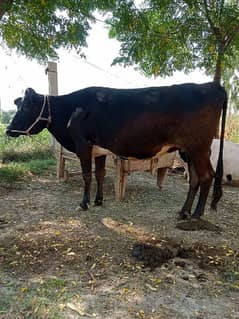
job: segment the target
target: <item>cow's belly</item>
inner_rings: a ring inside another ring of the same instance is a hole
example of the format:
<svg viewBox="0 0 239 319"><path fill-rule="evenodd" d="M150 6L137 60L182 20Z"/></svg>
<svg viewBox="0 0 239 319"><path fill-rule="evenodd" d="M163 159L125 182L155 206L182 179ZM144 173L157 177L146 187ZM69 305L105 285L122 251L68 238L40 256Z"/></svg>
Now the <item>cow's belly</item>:
<svg viewBox="0 0 239 319"><path fill-rule="evenodd" d="M135 159L133 158L141 159L145 159L154 157L160 155L160 156L165 154L176 148L174 145L164 145L162 146L158 145L154 147L141 146L140 148L133 145L130 147L127 145L120 144L112 148L112 152L117 155L125 157Z"/></svg>
<svg viewBox="0 0 239 319"><path fill-rule="evenodd" d="M109 151L109 150L96 145L93 145L92 154L93 157L97 157L105 155L109 155L113 153Z"/></svg>

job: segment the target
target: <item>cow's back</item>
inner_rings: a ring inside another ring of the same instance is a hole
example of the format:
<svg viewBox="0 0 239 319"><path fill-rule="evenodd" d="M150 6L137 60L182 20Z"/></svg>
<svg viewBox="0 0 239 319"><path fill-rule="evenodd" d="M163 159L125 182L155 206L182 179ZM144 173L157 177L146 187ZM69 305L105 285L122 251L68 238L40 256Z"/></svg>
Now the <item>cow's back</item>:
<svg viewBox="0 0 239 319"><path fill-rule="evenodd" d="M127 156L133 156L133 152L142 157L146 156L149 157L160 151L161 147L168 144L180 148L185 148L195 146L199 147L207 142L209 148L208 136L213 138L216 134L225 94L224 90L216 84L211 83L201 85L189 84L177 85L169 87L156 87L144 89L122 90L107 90L101 96L105 95L104 103L97 105L101 110L98 114L97 120L98 133L96 143L103 143L103 147L112 148L114 152ZM143 155L136 152L141 149L142 142L145 146Z"/></svg>

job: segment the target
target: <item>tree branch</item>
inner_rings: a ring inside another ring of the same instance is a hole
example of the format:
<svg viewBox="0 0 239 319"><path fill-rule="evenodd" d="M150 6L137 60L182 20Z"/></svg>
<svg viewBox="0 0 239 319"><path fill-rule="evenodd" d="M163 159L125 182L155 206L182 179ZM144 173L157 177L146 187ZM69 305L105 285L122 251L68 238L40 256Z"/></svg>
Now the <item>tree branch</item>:
<svg viewBox="0 0 239 319"><path fill-rule="evenodd" d="M213 22L210 16L210 14L208 8L207 0L203 0L204 5L205 9L205 14L210 26L210 27L216 38L219 43L221 42L221 36L219 28L216 27Z"/></svg>
<svg viewBox="0 0 239 319"><path fill-rule="evenodd" d="M8 11L9 11L13 3L13 0L0 0L0 20L1 20L4 14Z"/></svg>
<svg viewBox="0 0 239 319"><path fill-rule="evenodd" d="M230 47L231 42L232 42L236 35L239 31L239 25L236 25L233 29L230 34L227 38L225 38L224 45L225 51L229 45Z"/></svg>

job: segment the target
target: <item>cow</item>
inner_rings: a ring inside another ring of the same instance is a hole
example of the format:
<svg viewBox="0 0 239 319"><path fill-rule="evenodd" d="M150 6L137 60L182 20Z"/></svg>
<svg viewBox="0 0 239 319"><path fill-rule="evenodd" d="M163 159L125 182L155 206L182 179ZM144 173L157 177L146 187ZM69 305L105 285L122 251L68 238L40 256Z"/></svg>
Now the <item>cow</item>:
<svg viewBox="0 0 239 319"><path fill-rule="evenodd" d="M223 161L223 174L222 183L230 185L235 186L239 185L239 145L238 143L234 143L230 141L224 140ZM220 139L219 139L214 138L212 142L211 147L211 153L210 158L212 166L214 170L216 169L219 149L220 145ZM180 159L180 156L178 152L176 154L176 158L179 164L184 170L184 176L188 181L189 179L188 168L187 163L186 163Z"/></svg>
<svg viewBox="0 0 239 319"><path fill-rule="evenodd" d="M131 157L141 159L151 158L158 153L162 154L178 150L182 153L188 162L190 179L189 180L189 188L185 203L179 213L179 217L183 219L190 217L198 219L203 215L209 191L214 176L215 178L211 206L214 210L222 195L223 155L223 145L227 106L227 95L225 90L219 83L211 82L202 84L188 83L169 86L128 89L119 89L103 87L89 87L66 95L56 96L49 96L39 94L29 87L22 98L15 101L18 108L14 118L5 131L10 136L28 135L37 134L46 127L64 147L78 156L80 160L84 185L83 198L80 205L83 210L87 209L90 202L90 192L92 173L92 149L94 145L102 147L123 158ZM103 181L105 173L105 156L96 158L95 167L96 177L98 186L95 201L95 205L101 205L103 200ZM217 134L221 115L222 115L220 145L217 167L215 174L210 161L210 148L213 137ZM192 216L191 211L196 194L199 190L199 198Z"/></svg>
<svg viewBox="0 0 239 319"><path fill-rule="evenodd" d="M224 166L223 181L225 184L232 185L236 186L239 185L239 145L238 143L234 143L230 141L225 140L224 143L223 164ZM211 147L211 157L210 157L212 165L215 170L216 167L217 159L217 155L219 150L220 144L220 140L218 139L213 139L213 141Z"/></svg>

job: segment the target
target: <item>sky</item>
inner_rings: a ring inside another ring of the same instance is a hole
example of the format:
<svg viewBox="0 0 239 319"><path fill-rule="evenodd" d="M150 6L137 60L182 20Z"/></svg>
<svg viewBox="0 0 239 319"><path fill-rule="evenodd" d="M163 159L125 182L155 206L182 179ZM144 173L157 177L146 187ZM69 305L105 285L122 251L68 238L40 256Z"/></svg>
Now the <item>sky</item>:
<svg viewBox="0 0 239 319"><path fill-rule="evenodd" d="M111 66L114 57L116 57L120 47L120 43L113 39L108 39L107 30L101 23L97 23L92 29L88 38L88 48L84 49L87 59L82 59L73 51L59 50L59 61L57 62L58 76L58 86L59 94L65 94L90 86L104 86L120 88L127 88L153 86L169 85L186 82L192 82L201 83L211 80L201 72L197 71L187 75L177 72L173 77L165 78L147 78L138 71L136 71L131 67ZM45 73L46 65L39 65L36 61L28 60L22 56L19 56L14 53L8 54L0 48L0 55L1 59L0 70L0 93L1 109L6 111L15 108L13 101L16 98L23 95L26 88L31 87L37 92L43 94L48 94L48 79Z"/></svg>

